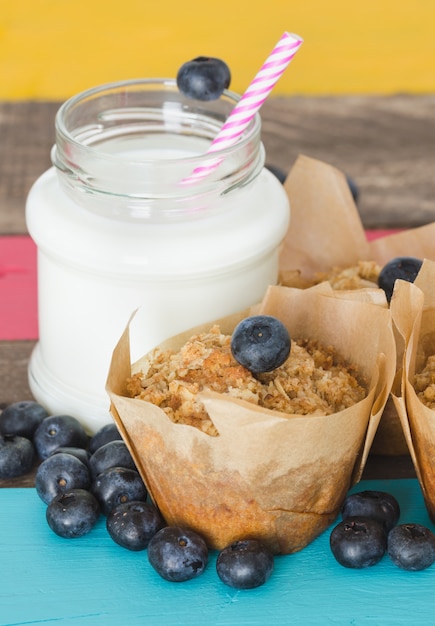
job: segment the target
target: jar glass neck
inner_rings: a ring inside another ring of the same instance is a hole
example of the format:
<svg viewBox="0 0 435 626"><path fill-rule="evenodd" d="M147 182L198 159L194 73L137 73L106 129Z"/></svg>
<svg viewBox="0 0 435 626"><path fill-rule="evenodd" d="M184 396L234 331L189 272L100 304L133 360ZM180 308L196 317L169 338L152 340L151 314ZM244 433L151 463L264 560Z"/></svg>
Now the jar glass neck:
<svg viewBox="0 0 435 626"><path fill-rule="evenodd" d="M174 80L165 79L149 80L144 79L104 85L82 93L70 99L60 108L56 117L56 143L52 152L52 161L58 172L62 185L75 200L89 209L108 216L126 219L158 219L161 215L175 217L192 211L192 198L197 199L198 208L212 206L214 199L247 184L258 175L264 164L264 150L260 137L261 119L257 114L234 147L206 155L207 149L239 99L238 95L227 91L217 100L205 102L188 99L180 93ZM205 178L188 185L181 184L194 170L207 164L211 160L219 160L219 165Z"/></svg>

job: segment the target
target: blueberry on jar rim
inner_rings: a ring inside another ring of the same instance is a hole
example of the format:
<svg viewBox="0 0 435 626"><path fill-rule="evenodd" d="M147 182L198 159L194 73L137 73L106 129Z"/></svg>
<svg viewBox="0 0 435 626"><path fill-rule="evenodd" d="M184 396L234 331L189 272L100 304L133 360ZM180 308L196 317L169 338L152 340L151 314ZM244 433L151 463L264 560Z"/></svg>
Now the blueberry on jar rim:
<svg viewBox="0 0 435 626"><path fill-rule="evenodd" d="M203 56L199 56L183 64L178 71L176 80L179 91L188 98L203 101L215 100L219 98L225 89L229 87L231 79L230 71L228 66L223 60L213 57Z"/></svg>
<svg viewBox="0 0 435 626"><path fill-rule="evenodd" d="M234 329L231 339L231 351L236 361L254 374L258 374L268 372L278 368L286 361L289 356L291 348L291 339L288 331L284 324L276 317L268 315L257 315L245 318Z"/></svg>

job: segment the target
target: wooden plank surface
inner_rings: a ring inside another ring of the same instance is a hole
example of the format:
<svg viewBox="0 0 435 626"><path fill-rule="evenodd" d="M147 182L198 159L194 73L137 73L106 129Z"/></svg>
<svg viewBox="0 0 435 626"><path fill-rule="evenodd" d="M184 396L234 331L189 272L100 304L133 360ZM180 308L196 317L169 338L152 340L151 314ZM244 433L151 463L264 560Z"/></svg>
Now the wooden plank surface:
<svg viewBox="0 0 435 626"><path fill-rule="evenodd" d="M435 214L435 95L397 95L393 96L308 97L296 96L271 98L262 108L263 138L267 154L267 162L288 171L300 153L331 163L353 178L360 191L358 206L363 224L368 228L412 227L433 221ZM32 184L50 165L50 151L54 141L54 118L60 102L0 102L0 235L26 234L25 213L25 199ZM0 407L11 402L31 398L27 380L27 362L34 343L30 341L0 342ZM395 459L371 457L364 477L414 476L409 456ZM20 481L4 482L0 486L32 485L31 474Z"/></svg>

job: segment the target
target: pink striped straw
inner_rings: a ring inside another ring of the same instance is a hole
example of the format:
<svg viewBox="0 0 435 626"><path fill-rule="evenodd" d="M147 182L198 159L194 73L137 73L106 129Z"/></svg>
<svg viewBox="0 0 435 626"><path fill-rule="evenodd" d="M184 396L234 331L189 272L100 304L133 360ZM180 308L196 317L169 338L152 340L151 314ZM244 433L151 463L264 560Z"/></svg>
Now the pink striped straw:
<svg viewBox="0 0 435 626"><path fill-rule="evenodd" d="M234 108L207 150L206 154L217 152L234 145L246 129L295 55L303 43L303 39L297 35L285 32L282 36L249 86ZM191 184L206 177L217 168L224 159L223 157L216 157L199 166L193 170L192 174L183 180L181 184Z"/></svg>

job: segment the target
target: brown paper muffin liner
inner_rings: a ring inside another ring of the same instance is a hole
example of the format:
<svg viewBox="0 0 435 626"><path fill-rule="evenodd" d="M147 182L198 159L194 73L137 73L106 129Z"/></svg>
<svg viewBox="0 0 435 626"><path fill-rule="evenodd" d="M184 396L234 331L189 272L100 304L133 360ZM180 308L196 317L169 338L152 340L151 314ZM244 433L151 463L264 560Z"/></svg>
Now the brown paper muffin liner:
<svg viewBox="0 0 435 626"><path fill-rule="evenodd" d="M145 401L128 397L126 385L131 373L147 368L148 354L132 365L130 361L130 339L134 334L134 326L140 323L140 310L130 322L114 351L107 382L113 416L130 450L151 496L168 523L190 527L203 535L211 548L219 549L242 537L255 537L262 540L276 553L289 553L302 549L334 521L349 487L359 480L393 382L396 361L395 344L390 311L357 293L344 297L323 286L302 290L283 287L270 287L259 306L216 321L224 334L231 334L236 324L247 315L260 312L278 317L287 327L292 337L316 339L323 345L332 345L342 358L356 365L367 384L367 396L352 407L331 415L302 416L279 413L219 393L204 392L199 395L219 434L213 438L192 426L173 423L160 408ZM170 338L159 347L178 349L194 334L208 331L215 321Z"/></svg>
<svg viewBox="0 0 435 626"><path fill-rule="evenodd" d="M334 267L346 268L356 266L359 261L375 261L382 267L388 261L398 256L411 256L435 260L435 223L390 235L368 242L357 208L353 200L345 175L331 165L302 155L298 158L290 172L285 184L291 207L291 222L284 241L280 259L281 283L290 286L301 287L315 278L317 274L328 274ZM390 398L385 408L372 449L372 454L409 455L408 449L394 402ZM397 352L400 362L403 349L402 338L398 336ZM395 386L396 392L400 394L400 381Z"/></svg>
<svg viewBox="0 0 435 626"><path fill-rule="evenodd" d="M435 523L435 411L424 404L419 397L414 386L414 375L422 371L428 356L435 354L435 262L428 260L424 260L422 268L414 284L398 280L391 303L391 310L394 322L402 336L405 346L400 378L400 396L393 396L416 472L430 517Z"/></svg>

